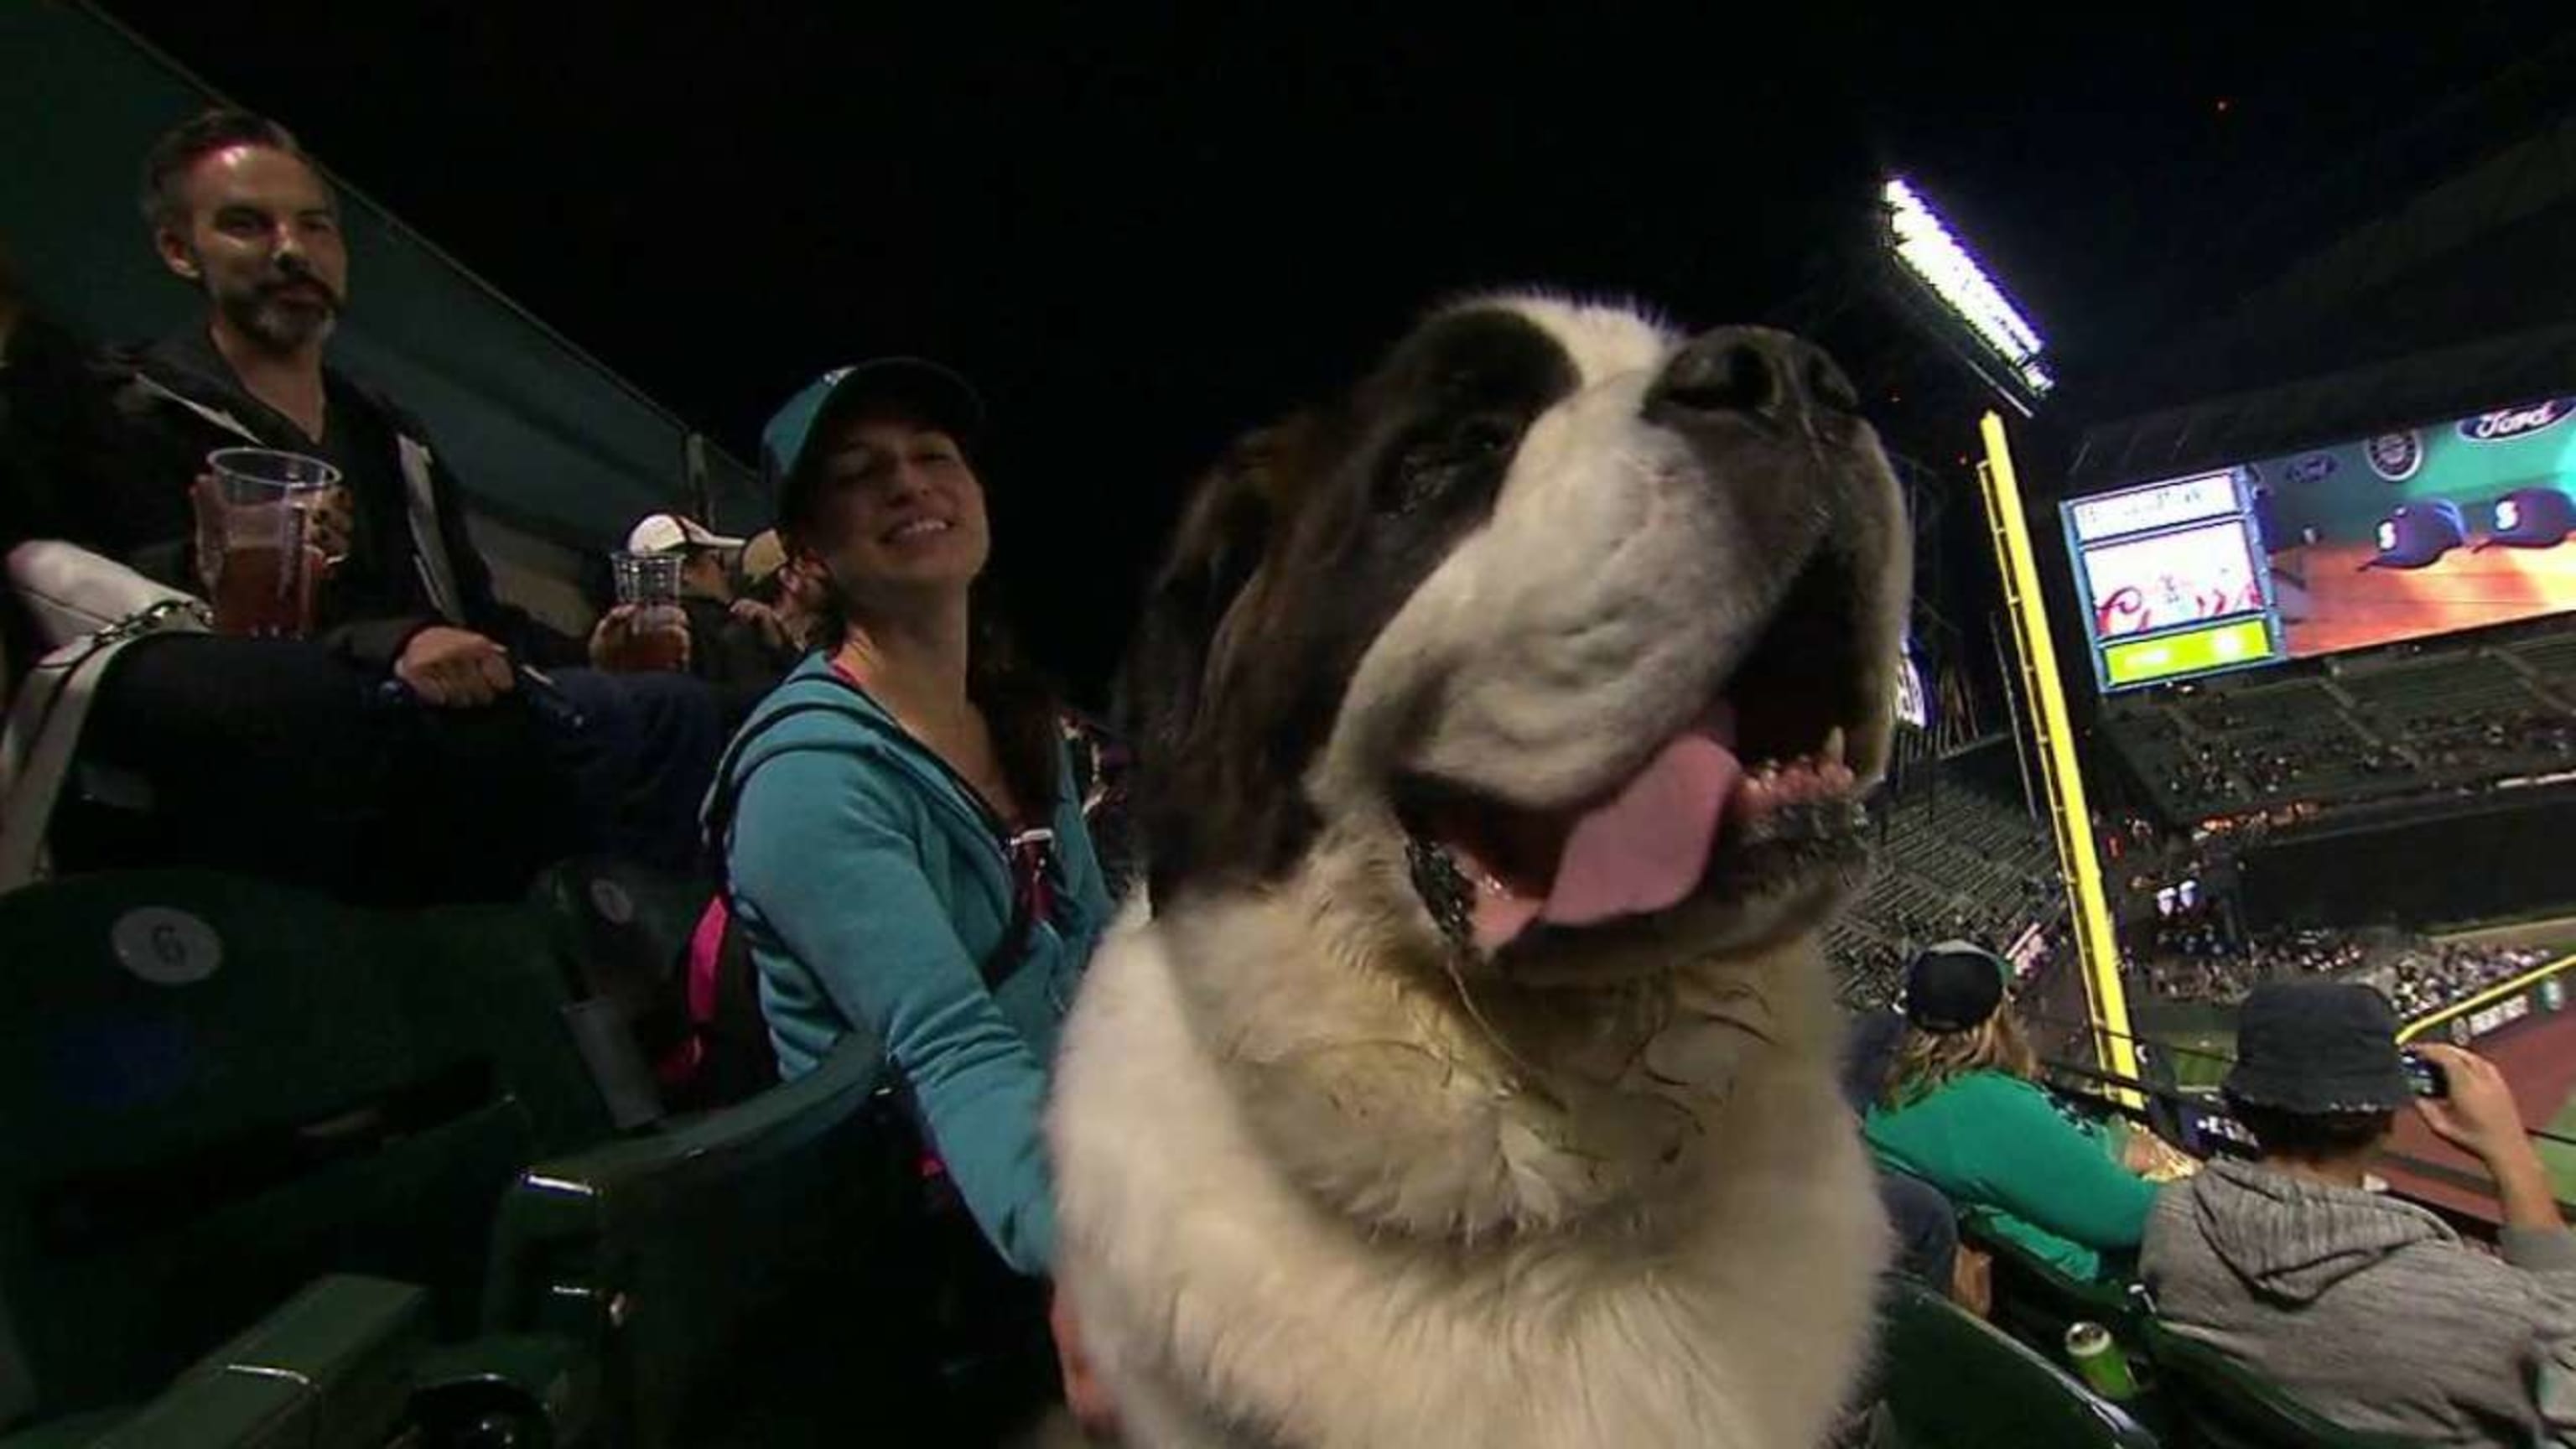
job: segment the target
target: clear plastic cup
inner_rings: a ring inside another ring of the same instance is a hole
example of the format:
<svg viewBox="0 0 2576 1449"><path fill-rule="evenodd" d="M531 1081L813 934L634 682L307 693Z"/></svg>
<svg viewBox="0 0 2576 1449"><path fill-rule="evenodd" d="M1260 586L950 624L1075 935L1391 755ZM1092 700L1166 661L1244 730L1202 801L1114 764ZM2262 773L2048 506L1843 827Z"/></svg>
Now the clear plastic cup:
<svg viewBox="0 0 2576 1449"><path fill-rule="evenodd" d="M618 604L634 609L625 647L619 651L616 667L639 672L677 671L685 667L689 646L686 617L679 601L683 558L675 553L617 553L612 559Z"/></svg>
<svg viewBox="0 0 2576 1449"><path fill-rule="evenodd" d="M209 481L194 490L200 571L212 596L217 628L224 633L262 637L303 638L314 628L315 587L327 563L312 542L312 513L341 481L340 471L329 463L305 455L260 448L230 448L208 454Z"/></svg>

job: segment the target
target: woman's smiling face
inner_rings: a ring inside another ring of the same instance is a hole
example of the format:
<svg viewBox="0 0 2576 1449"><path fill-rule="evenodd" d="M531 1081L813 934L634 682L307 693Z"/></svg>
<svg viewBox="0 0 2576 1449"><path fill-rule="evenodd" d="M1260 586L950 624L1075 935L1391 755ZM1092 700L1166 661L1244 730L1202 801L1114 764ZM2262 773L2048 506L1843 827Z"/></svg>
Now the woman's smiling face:
<svg viewBox="0 0 2576 1449"><path fill-rule="evenodd" d="M862 604L907 594L964 592L982 571L991 551L983 488L954 438L944 430L895 413L864 413L838 426L827 438L819 463L820 523L816 552L841 586Z"/></svg>

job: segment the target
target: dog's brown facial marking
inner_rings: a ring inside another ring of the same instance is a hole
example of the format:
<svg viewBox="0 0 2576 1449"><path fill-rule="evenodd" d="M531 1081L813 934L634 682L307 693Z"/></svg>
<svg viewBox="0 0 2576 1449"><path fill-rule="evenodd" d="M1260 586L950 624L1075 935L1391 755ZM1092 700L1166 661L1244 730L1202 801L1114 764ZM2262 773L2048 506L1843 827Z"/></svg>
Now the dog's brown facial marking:
<svg viewBox="0 0 2576 1449"><path fill-rule="evenodd" d="M1139 750L1141 828L1151 843L1154 899L1173 900L1193 886L1273 881L1291 866L1321 823L1299 780L1333 730L1345 685L1377 633L1445 554L1488 517L1522 429L1577 383L1570 360L1541 329L1508 311L1474 310L1441 317L1411 337L1352 396L1247 437L1199 485L1152 591L1122 687Z"/></svg>

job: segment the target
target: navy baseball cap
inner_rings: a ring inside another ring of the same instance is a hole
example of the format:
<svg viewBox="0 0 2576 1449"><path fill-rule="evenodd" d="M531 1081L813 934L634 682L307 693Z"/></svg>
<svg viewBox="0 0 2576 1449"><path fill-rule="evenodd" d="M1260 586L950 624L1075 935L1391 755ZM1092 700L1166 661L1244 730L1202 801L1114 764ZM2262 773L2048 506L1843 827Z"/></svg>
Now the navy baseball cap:
<svg viewBox="0 0 2576 1449"><path fill-rule="evenodd" d="M1918 1029L1938 1035L1972 1031L1990 1019L2003 1002L2011 968L2004 958L1962 939L1935 944L1918 953L1908 967L1902 1003L1904 1018Z"/></svg>
<svg viewBox="0 0 2576 1449"><path fill-rule="evenodd" d="M895 355L830 370L789 399L772 417L762 432L762 467L784 521L801 513L801 493L810 486L815 458L810 456L815 436L826 426L873 404L899 410L949 434L971 458L986 421L983 401L970 384L953 369L924 358Z"/></svg>

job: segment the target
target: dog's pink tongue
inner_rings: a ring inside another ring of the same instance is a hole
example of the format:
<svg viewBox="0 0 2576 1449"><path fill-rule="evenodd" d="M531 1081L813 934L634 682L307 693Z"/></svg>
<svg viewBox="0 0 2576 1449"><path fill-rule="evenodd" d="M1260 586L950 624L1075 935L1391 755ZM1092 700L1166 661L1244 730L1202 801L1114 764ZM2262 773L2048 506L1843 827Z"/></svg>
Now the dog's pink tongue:
<svg viewBox="0 0 2576 1449"><path fill-rule="evenodd" d="M1729 801L1743 773L1740 762L1728 747L1709 734L1694 732L1672 741L1614 800L1582 817L1569 835L1552 888L1537 914L1540 921L1582 927L1618 917L1662 912L1680 903L1703 879Z"/></svg>

